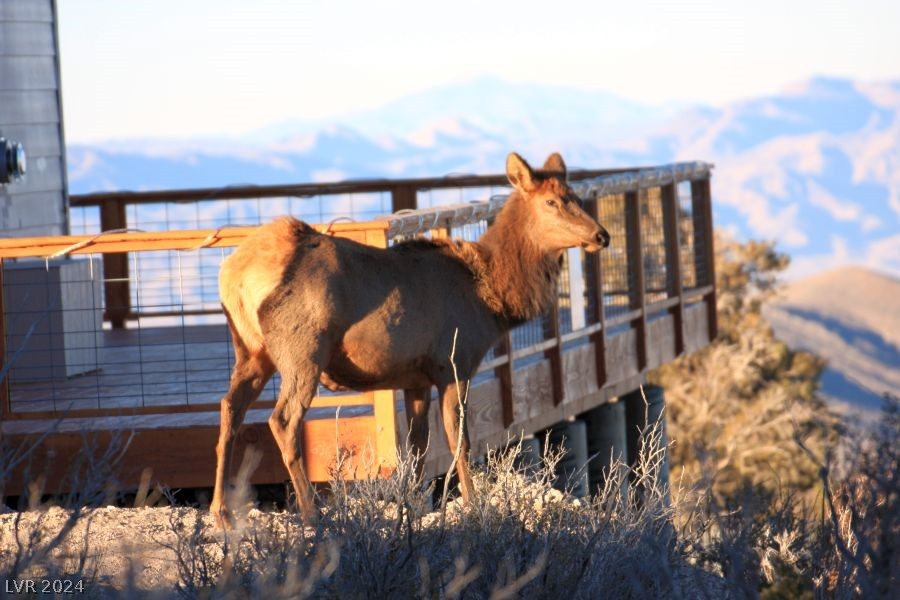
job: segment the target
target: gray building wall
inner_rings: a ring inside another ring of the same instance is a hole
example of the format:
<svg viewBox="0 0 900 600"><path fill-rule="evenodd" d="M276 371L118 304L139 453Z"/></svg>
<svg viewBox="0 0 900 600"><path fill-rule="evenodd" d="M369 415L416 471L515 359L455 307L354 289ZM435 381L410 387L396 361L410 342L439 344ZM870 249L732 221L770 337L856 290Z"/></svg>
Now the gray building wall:
<svg viewBox="0 0 900 600"><path fill-rule="evenodd" d="M0 0L0 135L21 142L27 153L27 173L23 180L0 186L0 237L19 237L68 234L67 185L60 84L58 31L56 24L56 2L52 0Z"/></svg>

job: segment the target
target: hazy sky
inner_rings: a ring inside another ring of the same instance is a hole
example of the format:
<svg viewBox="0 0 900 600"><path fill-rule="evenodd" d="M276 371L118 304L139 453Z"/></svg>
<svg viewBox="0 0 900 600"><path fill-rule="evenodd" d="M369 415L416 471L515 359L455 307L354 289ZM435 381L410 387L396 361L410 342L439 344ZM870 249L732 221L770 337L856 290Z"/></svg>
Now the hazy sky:
<svg viewBox="0 0 900 600"><path fill-rule="evenodd" d="M805 0L613 2L498 2L458 0L454 2L313 2L261 0L58 0L66 132L69 141L139 136L183 137L238 134L276 121L334 116L346 111L375 106L412 91L486 75L512 80L601 89L651 105L675 101L715 104L771 92L814 75L845 76L863 80L900 79L900 0Z"/></svg>

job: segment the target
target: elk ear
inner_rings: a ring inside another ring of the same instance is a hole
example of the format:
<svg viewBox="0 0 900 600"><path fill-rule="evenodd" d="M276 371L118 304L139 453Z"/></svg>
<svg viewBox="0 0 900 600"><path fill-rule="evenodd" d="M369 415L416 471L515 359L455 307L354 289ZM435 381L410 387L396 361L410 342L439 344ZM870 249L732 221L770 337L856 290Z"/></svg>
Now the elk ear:
<svg viewBox="0 0 900 600"><path fill-rule="evenodd" d="M543 167L543 170L550 173L558 174L565 179L567 176L567 168L561 156L557 151L548 157Z"/></svg>
<svg viewBox="0 0 900 600"><path fill-rule="evenodd" d="M532 192L536 187L533 171L526 161L520 156L514 152L509 154L507 161L507 176L513 187L522 192Z"/></svg>

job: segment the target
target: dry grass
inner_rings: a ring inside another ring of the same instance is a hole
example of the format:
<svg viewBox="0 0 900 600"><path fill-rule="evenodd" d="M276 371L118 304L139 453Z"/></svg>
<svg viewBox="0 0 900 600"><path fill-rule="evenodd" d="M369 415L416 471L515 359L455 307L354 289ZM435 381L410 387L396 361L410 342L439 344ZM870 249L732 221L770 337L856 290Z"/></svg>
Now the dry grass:
<svg viewBox="0 0 900 600"><path fill-rule="evenodd" d="M444 514L432 508L433 487L416 483L413 460L405 455L393 477L352 483L335 481L330 494L320 497L321 517L315 528L305 527L296 514L258 511L246 486L237 529L226 534L216 529L203 508L125 509L98 508L109 500L103 478L85 479L83 497L66 499L66 510L33 501L31 509L1 516L0 570L7 581L38 577L83 580L95 596L113 597L152 593L164 597L425 597L429 598L606 597L884 597L896 587L898 535L898 457L900 422L895 402L889 405L877 437L819 457L829 493L815 511L787 491L776 495L748 486L737 504L723 505L706 480L689 486L677 479L667 502L667 488L657 477L661 454L658 431L646 432L642 462L631 469L620 463L614 465L603 489L593 497L578 500L552 487L560 452L549 450L537 468L519 465L519 448L493 453L477 472L475 497L469 506L449 501ZM118 512L156 520L144 539L132 523L126 531L102 532ZM139 557L129 570L112 560L127 547L110 542L126 535L128 553ZM160 565L152 578L138 571L151 555Z"/></svg>

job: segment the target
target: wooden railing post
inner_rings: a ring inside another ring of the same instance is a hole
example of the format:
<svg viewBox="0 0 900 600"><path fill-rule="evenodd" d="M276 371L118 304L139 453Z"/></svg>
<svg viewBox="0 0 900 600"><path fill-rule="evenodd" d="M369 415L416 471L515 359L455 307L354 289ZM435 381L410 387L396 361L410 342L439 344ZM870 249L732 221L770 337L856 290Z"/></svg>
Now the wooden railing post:
<svg viewBox="0 0 900 600"><path fill-rule="evenodd" d="M591 335L591 340L594 344L597 385L601 390L608 381L608 375L606 363L606 338L605 315L603 292L603 278L601 253L606 250L601 250L600 252L586 255L588 266L586 272L587 278L589 299L593 299L593 320L600 325L600 329ZM600 198L595 198L585 202L588 211L600 224Z"/></svg>
<svg viewBox="0 0 900 600"><path fill-rule="evenodd" d="M562 352L560 336L559 315L559 295L557 291L550 313L543 319L544 323L544 340L554 340L555 342L551 347L544 351L544 355L550 362L554 406L561 404L564 399L564 385L562 367Z"/></svg>
<svg viewBox="0 0 900 600"><path fill-rule="evenodd" d="M392 212L396 212L400 210L415 210L417 207L417 189L410 185L399 185L391 188Z"/></svg>
<svg viewBox="0 0 900 600"><path fill-rule="evenodd" d="M677 305L673 306L670 310L674 320L675 346L675 356L681 355L685 351L684 310L683 287L681 263L681 247L677 190L677 181L671 184L662 186L661 192L662 212L665 243L667 286L667 297L671 298L676 297L680 300Z"/></svg>
<svg viewBox="0 0 900 600"><path fill-rule="evenodd" d="M712 286L712 290L705 295L704 300L707 305L707 317L709 337L710 342L717 337L718 331L715 279L715 263L710 184L709 178L691 182L692 196L692 210L694 222L694 240L696 268L699 273L701 267L705 276L702 281L697 277L698 286L703 285ZM700 236L703 240L702 246L698 247L697 241Z"/></svg>
<svg viewBox="0 0 900 600"><path fill-rule="evenodd" d="M506 358L505 362L494 368L494 374L499 379L502 408L502 415L504 428L508 428L515 420L513 400L513 364L512 351L513 347L511 334L508 330L494 350L497 352L502 352Z"/></svg>
<svg viewBox="0 0 900 600"><path fill-rule="evenodd" d="M378 390L372 392L373 409L375 424L376 467L380 476L389 476L397 467L397 432L396 415L397 411L394 389Z"/></svg>
<svg viewBox="0 0 900 600"><path fill-rule="evenodd" d="M632 322L636 333L638 368L639 372L643 372L647 366L647 340L645 288L645 281L643 259L643 244L641 228L641 212L639 191L625 193L625 222L627 262L630 270L634 275L634 284L629 290L629 299L630 309L640 311Z"/></svg>
<svg viewBox="0 0 900 600"><path fill-rule="evenodd" d="M109 321L114 329L121 329L125 327L125 321L131 311L128 257L127 252L118 254L103 254L103 267L105 310L104 318ZM100 217L101 231L125 229L127 225L125 203L113 200L103 202L100 206Z"/></svg>

